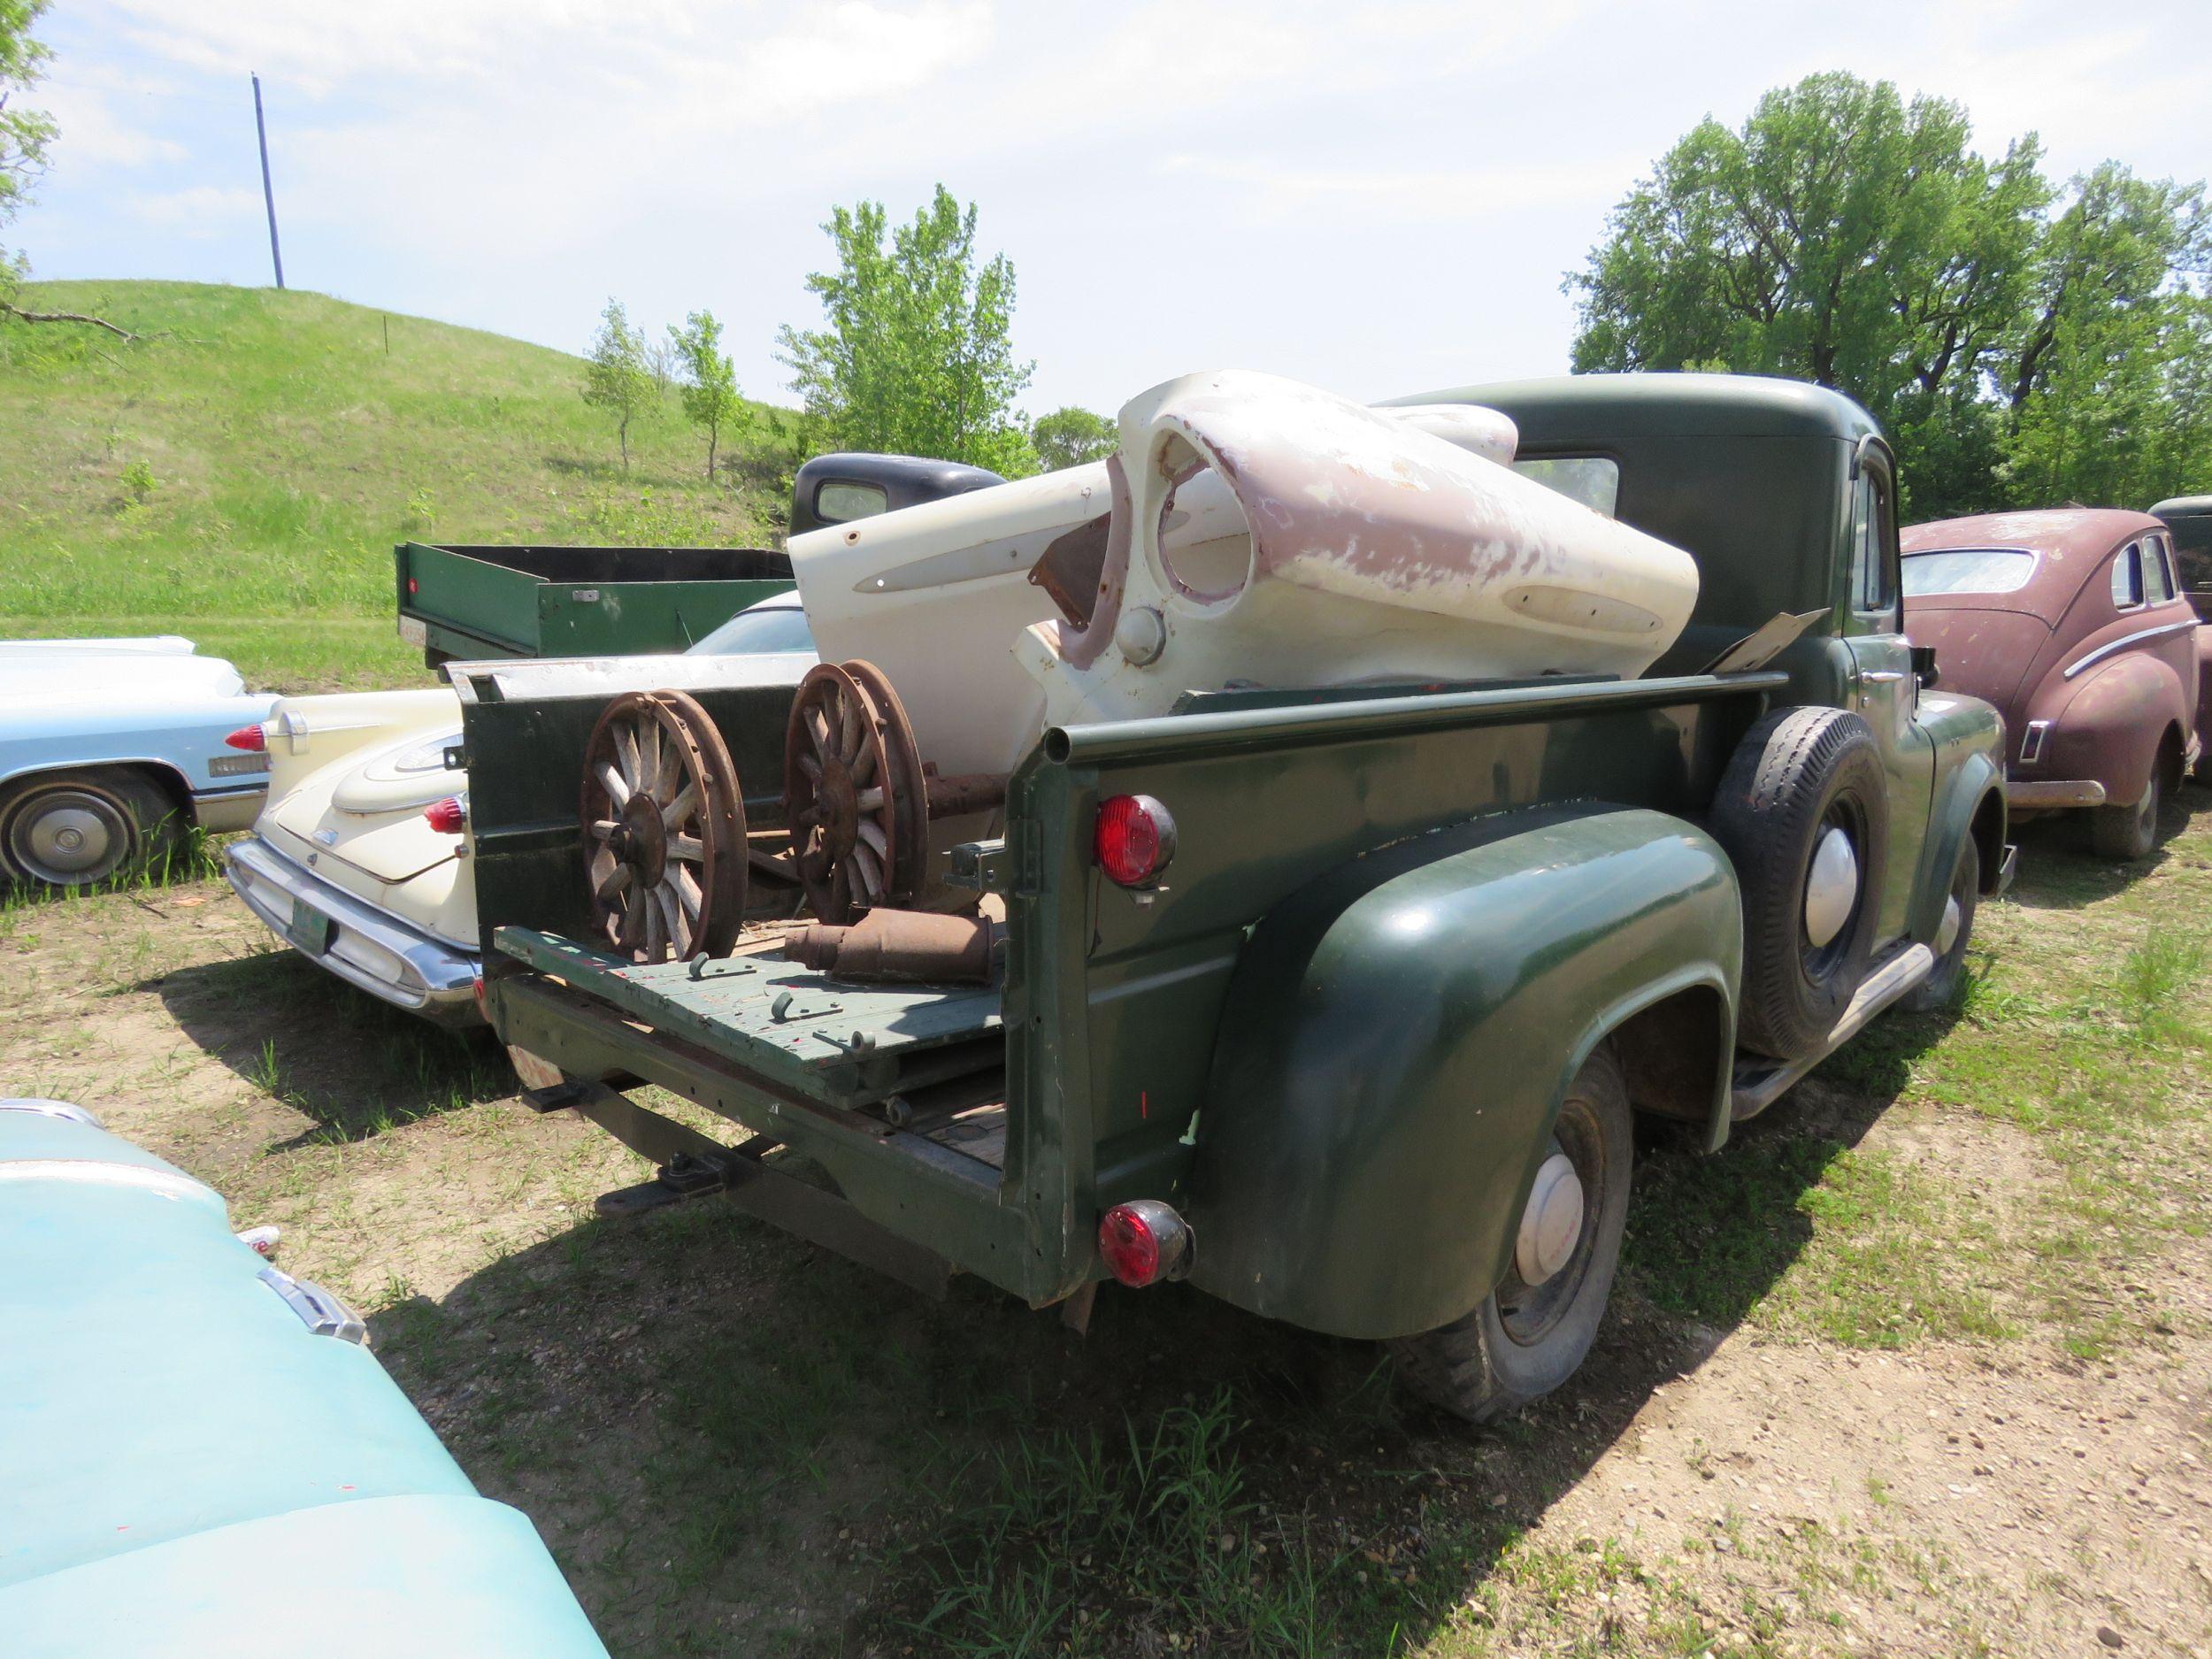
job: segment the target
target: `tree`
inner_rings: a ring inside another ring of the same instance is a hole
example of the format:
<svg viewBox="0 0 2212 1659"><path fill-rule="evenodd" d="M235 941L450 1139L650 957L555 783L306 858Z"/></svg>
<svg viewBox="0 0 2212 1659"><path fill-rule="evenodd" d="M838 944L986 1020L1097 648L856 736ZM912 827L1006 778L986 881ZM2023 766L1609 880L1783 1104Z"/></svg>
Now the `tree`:
<svg viewBox="0 0 2212 1659"><path fill-rule="evenodd" d="M710 311L690 312L683 329L670 326L670 342L683 377L680 396L687 419L705 431L708 443L706 478L713 481L718 438L723 429L740 417L743 409L731 358L720 352L721 326Z"/></svg>
<svg viewBox="0 0 2212 1659"><path fill-rule="evenodd" d="M1118 447L1118 428L1113 420L1079 407L1067 406L1038 419L1032 430L1032 442L1042 470L1054 471L1102 458Z"/></svg>
<svg viewBox="0 0 2212 1659"><path fill-rule="evenodd" d="M649 365L643 331L631 326L621 302L611 298L603 314L600 330L594 339L587 357L581 394L587 403L606 410L616 419L624 470L628 466L627 433L634 419L657 403L658 393Z"/></svg>
<svg viewBox="0 0 2212 1659"><path fill-rule="evenodd" d="M2200 186L2141 180L2109 162L2057 192L2040 174L2034 135L2017 140L1994 162L1973 152L1964 111L1939 99L1901 100L1890 84L1826 73L1767 94L1739 132L1709 119L1690 132L1617 207L1585 270L1567 278L1582 315L1573 360L1577 370L1715 367L1806 377L1854 395L1886 426L1901 454L1905 503L1918 518L2074 499L2139 506L2212 477L2212 236Z"/></svg>
<svg viewBox="0 0 2212 1659"><path fill-rule="evenodd" d="M1035 470L1035 457L1013 402L1027 384L1034 365L1015 360L1010 339L1016 273L1003 253L978 266L976 250L977 209L961 206L941 184L911 224L892 230L887 251L887 215L879 202L835 208L824 228L837 251L838 270L810 275L806 287L822 301L826 326L804 333L786 326L778 334L779 359L790 368L818 445L951 458L1016 474Z"/></svg>
<svg viewBox="0 0 2212 1659"><path fill-rule="evenodd" d="M1566 287L1578 296L1582 325L1572 355L1577 370L1671 368L1715 360L1740 372L1794 375L1850 392L1911 449L1911 434L1932 426L1955 434L1975 423L1961 408L1978 400L2024 300L2038 212L2049 198L2033 136L2014 142L1995 163L1974 154L1964 110L1938 98L1901 99L1894 86L1830 73L1765 94L1740 133L1708 118L1678 143L1612 212L1605 241ZM1916 508L1955 509L1985 485L1992 457L1970 436L1908 472Z"/></svg>

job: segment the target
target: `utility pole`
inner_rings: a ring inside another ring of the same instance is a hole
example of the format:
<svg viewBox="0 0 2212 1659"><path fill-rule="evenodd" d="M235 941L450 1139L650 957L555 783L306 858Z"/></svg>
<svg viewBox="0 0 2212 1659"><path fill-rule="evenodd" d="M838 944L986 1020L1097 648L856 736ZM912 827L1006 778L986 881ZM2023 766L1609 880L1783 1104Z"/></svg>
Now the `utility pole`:
<svg viewBox="0 0 2212 1659"><path fill-rule="evenodd" d="M276 288L283 290L285 286L271 180L261 88L257 73L252 78L257 129L263 184Z"/></svg>

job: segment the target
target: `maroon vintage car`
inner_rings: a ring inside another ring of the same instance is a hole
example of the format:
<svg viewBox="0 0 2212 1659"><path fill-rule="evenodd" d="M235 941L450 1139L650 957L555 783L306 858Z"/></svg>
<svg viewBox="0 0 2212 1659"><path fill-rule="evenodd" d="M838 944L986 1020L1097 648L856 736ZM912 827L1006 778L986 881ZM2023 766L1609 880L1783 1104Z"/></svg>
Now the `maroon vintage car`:
<svg viewBox="0 0 2212 1659"><path fill-rule="evenodd" d="M2009 806L2015 814L2086 808L2094 850L2117 859L2146 856L2155 844L2159 806L2197 759L2198 618L2179 589L2170 530L2157 518L2130 511L2068 509L1976 516L1911 526L1901 534L1906 628L1915 645L1932 647L1942 685L1989 700L2006 716Z"/></svg>

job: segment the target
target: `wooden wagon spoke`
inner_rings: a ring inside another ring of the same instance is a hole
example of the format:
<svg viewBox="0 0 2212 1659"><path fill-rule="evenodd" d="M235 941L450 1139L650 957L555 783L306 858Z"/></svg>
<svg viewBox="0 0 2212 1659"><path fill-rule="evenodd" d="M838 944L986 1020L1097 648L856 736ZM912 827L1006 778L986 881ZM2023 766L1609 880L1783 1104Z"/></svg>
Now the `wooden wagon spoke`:
<svg viewBox="0 0 2212 1659"><path fill-rule="evenodd" d="M889 838L880 825L872 820L862 820L856 827L858 841L879 857L887 853L889 849Z"/></svg>
<svg viewBox="0 0 2212 1659"><path fill-rule="evenodd" d="M864 898L872 903L879 899L885 890L884 873L881 861L869 846L862 845L854 849L853 862L859 879L856 884Z"/></svg>
<svg viewBox="0 0 2212 1659"><path fill-rule="evenodd" d="M861 790L856 796L856 805L862 812L879 812L886 803L887 797L884 789L879 785Z"/></svg>
<svg viewBox="0 0 2212 1659"><path fill-rule="evenodd" d="M580 827L593 913L592 935L637 963L652 963L699 953L725 954L734 944L743 920L750 860L742 793L725 742L708 712L685 692L663 690L624 694L604 707L587 743L580 801Z"/></svg>

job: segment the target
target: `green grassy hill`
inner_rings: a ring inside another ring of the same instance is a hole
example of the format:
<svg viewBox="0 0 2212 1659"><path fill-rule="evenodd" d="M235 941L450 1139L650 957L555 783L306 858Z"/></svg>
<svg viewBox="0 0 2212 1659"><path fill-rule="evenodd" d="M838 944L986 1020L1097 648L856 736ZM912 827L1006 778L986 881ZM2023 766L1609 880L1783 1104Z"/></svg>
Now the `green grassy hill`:
<svg viewBox="0 0 2212 1659"><path fill-rule="evenodd" d="M757 545L784 513L769 481L740 489L703 480L703 445L670 396L659 418L633 426L631 469L619 468L613 425L580 398L578 358L502 336L372 310L308 293L165 282L34 283L24 291L27 308L96 312L145 336L133 344L87 327L0 326L0 637L173 632L238 662L252 683L287 690L411 683L427 677L394 631L390 548L396 540Z"/></svg>

